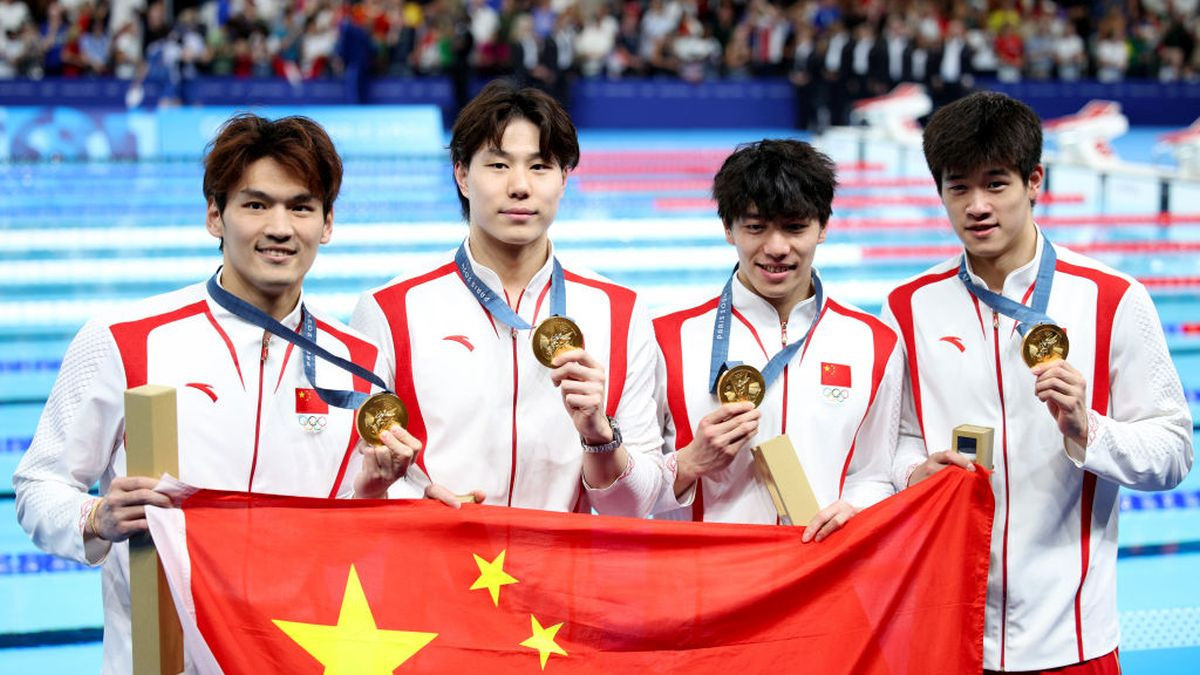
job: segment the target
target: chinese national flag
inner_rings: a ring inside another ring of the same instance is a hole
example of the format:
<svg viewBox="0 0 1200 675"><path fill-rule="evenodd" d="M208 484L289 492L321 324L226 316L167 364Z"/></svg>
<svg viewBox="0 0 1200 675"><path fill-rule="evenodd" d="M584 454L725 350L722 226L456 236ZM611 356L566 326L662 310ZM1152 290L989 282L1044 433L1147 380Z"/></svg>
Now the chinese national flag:
<svg viewBox="0 0 1200 675"><path fill-rule="evenodd" d="M754 673L783 672L914 675L981 672L985 596L993 502L987 472L948 470L864 511L823 543L800 543L802 528L644 520L471 505L456 510L428 500L361 501L276 497L200 491L179 509L148 508L152 531L179 606L189 608L182 616L188 653L199 672L252 673L632 673Z"/></svg>
<svg viewBox="0 0 1200 675"><path fill-rule="evenodd" d="M826 386L851 387L851 367L846 364L842 364L823 362L821 364L821 385Z"/></svg>
<svg viewBox="0 0 1200 675"><path fill-rule="evenodd" d="M295 412L298 414L328 414L329 410L328 404L323 401L319 396L315 390L310 388L296 388L295 393Z"/></svg>

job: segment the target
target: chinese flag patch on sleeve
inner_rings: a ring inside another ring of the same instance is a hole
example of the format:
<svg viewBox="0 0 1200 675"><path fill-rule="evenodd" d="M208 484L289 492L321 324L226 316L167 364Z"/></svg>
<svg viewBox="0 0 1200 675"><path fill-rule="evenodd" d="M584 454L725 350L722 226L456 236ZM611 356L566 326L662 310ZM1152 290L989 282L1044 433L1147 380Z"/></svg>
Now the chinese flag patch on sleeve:
<svg viewBox="0 0 1200 675"><path fill-rule="evenodd" d="M828 386L848 387L852 386L851 381L851 367L846 364L842 364L823 362L821 364L821 385Z"/></svg>
<svg viewBox="0 0 1200 675"><path fill-rule="evenodd" d="M328 404L322 400L314 389L308 388L297 388L295 391L295 412L299 414L327 414L329 410Z"/></svg>

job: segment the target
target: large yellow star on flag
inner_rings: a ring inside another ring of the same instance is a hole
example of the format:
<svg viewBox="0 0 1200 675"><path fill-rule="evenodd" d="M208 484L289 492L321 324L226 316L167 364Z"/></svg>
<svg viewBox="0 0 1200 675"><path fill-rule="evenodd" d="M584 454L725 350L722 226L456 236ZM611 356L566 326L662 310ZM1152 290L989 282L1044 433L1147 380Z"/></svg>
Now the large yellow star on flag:
<svg viewBox="0 0 1200 675"><path fill-rule="evenodd" d="M337 624L333 626L274 620L274 624L325 666L324 675L389 675L436 637L438 633L416 632L378 629L355 568L351 565Z"/></svg>
<svg viewBox="0 0 1200 675"><path fill-rule="evenodd" d="M539 651L541 669L544 670L549 656L552 653L567 656L567 652L555 642L555 636L564 623L559 623L549 627L543 628L535 616L531 614L532 636L519 645Z"/></svg>
<svg viewBox="0 0 1200 675"><path fill-rule="evenodd" d="M485 588L489 591L494 604L498 608L498 600L501 586L520 582L503 570L504 561L507 549L501 551L493 561L489 562L477 554L473 554L476 563L480 571L479 577L474 581L469 590L474 590Z"/></svg>

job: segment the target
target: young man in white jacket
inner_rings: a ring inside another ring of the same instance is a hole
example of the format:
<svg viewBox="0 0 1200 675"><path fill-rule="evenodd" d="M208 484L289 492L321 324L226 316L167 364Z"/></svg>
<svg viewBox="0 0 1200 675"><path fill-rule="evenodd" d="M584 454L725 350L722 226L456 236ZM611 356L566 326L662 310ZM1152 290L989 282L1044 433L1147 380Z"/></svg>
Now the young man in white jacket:
<svg viewBox="0 0 1200 675"><path fill-rule="evenodd" d="M671 482L666 488L663 516L716 522L777 523L777 513L765 486L756 477L750 447L782 434L788 436L797 453L822 511L807 525L803 540L822 540L858 511L893 493L890 475L897 436L903 365L894 332L871 315L826 294L812 260L819 244L824 241L836 184L833 162L806 143L790 140L765 140L739 148L726 160L714 179L713 193L728 242L736 248L738 264L722 293L697 305L665 314L654 321L660 355L658 399ZM717 385L722 372L739 361L760 370L766 387L761 403L724 401Z"/></svg>
<svg viewBox="0 0 1200 675"><path fill-rule="evenodd" d="M548 234L579 152L574 125L561 105L543 92L497 80L463 108L454 125L449 151L468 234L460 246L433 263L404 273L361 297L351 324L380 342L385 378L408 407L411 433L425 446L411 472L390 491L393 497L472 495L486 503L559 511L588 511L645 517L651 510L663 480L659 438L652 397L655 352L649 320L634 292L557 256ZM572 350L544 352L538 328L550 317L569 318L583 335Z"/></svg>
<svg viewBox="0 0 1200 675"><path fill-rule="evenodd" d="M979 92L944 107L934 115L924 132L924 153L963 253L900 285L889 294L883 316L899 333L906 359L906 388L894 481L909 486L952 464L972 468L965 456L949 450L953 427L966 423L994 428L994 510L983 660L988 672L1117 673L1119 632L1116 599L1118 489L1163 490L1178 485L1192 465L1191 418L1155 309L1145 288L1133 278L1050 242L1034 221L1033 208L1043 184L1041 124L1033 110L1022 103L998 93Z"/></svg>
<svg viewBox="0 0 1200 675"><path fill-rule="evenodd" d="M420 445L398 427L385 434L385 446L361 446L354 428L354 411L327 403L317 388L352 397L370 392L378 350L374 344L303 302L302 283L320 245L329 242L343 167L329 136L314 121L295 117L271 121L249 114L230 119L215 138L205 159L204 191L207 202L207 230L222 241L223 265L210 280L136 302L88 322L70 344L32 442L13 476L18 520L42 550L90 565L101 565L105 615L103 673L127 673L132 669L127 538L146 531L145 505L171 506L167 496L153 491L158 477L126 476L124 390L147 383L177 388L180 479L201 488L319 497L381 497L405 469ZM263 317L287 334L303 333L320 348L359 367L356 375L323 360L306 369L304 352L267 327ZM100 497L87 492L98 481Z"/></svg>

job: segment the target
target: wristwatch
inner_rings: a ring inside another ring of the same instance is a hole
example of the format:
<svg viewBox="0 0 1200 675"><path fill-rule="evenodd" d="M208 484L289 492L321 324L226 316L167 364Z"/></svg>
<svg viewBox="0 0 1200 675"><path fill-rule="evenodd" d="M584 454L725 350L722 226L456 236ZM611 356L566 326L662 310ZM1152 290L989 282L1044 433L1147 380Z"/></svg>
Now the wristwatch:
<svg viewBox="0 0 1200 675"><path fill-rule="evenodd" d="M607 416L608 422L612 431L613 439L609 442L599 445L590 445L585 441L581 435L580 439L583 450L589 453L597 453L601 454L614 452L622 443L622 436L617 422L615 418L611 416Z"/></svg>

